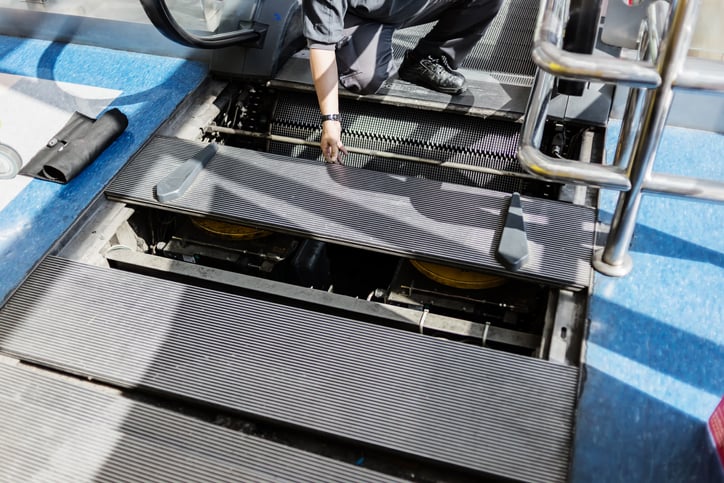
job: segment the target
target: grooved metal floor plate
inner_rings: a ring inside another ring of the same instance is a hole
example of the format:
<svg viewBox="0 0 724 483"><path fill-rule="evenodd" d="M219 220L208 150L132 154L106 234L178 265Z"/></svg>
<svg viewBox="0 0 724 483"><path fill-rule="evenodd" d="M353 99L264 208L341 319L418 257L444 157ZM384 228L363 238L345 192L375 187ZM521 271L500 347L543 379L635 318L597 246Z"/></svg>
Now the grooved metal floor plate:
<svg viewBox="0 0 724 483"><path fill-rule="evenodd" d="M148 388L419 457L502 477L540 482L566 480L579 369L362 322L129 273L51 257L44 260L0 311L0 351L66 371L125 386Z"/></svg>
<svg viewBox="0 0 724 483"><path fill-rule="evenodd" d="M530 257L526 265L516 273L507 271L495 258L495 251L503 224L509 196L495 191L336 165L332 165L223 146L182 198L166 204L157 203L153 193L154 186L177 166L202 149L204 144L173 138L155 137L121 171L106 190L108 198L199 216L209 216L400 256L473 268L574 288L587 287L591 274L591 261L595 225L593 209L548 200L523 198L523 209L528 236Z"/></svg>
<svg viewBox="0 0 724 483"><path fill-rule="evenodd" d="M396 478L216 426L110 393L104 393L22 368L0 364L0 425L3 429L0 438L0 481L28 481L78 482L83 481L191 481L197 482L252 481L336 482L367 481L388 482Z"/></svg>

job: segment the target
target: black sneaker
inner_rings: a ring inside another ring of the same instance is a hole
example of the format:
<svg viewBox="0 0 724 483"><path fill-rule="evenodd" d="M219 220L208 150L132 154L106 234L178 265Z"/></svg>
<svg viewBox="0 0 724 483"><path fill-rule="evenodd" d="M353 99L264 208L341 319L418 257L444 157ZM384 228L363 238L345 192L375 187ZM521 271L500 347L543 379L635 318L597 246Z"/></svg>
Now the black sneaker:
<svg viewBox="0 0 724 483"><path fill-rule="evenodd" d="M446 56L434 57L430 55L420 58L408 51L399 69L398 74L400 79L432 89L446 94L457 95L464 91L465 87L465 77L461 74L450 67Z"/></svg>

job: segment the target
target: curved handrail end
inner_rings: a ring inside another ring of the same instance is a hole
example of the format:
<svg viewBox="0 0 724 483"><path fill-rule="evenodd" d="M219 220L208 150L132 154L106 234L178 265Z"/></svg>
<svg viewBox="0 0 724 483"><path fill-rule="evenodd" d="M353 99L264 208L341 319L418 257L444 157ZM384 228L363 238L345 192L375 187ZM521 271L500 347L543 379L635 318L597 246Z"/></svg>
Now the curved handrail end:
<svg viewBox="0 0 724 483"><path fill-rule="evenodd" d="M623 169L613 166L606 166L550 157L531 145L523 143L518 150L518 158L521 165L527 172L549 181L569 183L593 186L620 191L627 191L631 189L631 184Z"/></svg>

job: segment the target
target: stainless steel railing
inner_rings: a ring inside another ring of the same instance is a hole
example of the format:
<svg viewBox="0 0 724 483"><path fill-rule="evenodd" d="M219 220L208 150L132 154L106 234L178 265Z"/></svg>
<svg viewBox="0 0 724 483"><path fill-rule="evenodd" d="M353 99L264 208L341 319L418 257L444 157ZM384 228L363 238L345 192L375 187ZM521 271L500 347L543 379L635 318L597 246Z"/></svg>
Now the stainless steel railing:
<svg viewBox="0 0 724 483"><path fill-rule="evenodd" d="M518 157L523 167L531 173L548 180L592 186L621 191L606 245L597 255L594 264L597 270L607 275L620 276L627 274L632 266L628 253L643 193L651 193L687 197L701 200L724 202L724 182L652 172L653 165L671 105L675 88L705 91L724 91L724 67L718 63L687 59L694 24L697 17L699 0L674 0L662 27L662 4L654 4L646 23L649 39L655 43L643 60L612 58L566 52L561 48L563 27L568 14L568 0L542 0L537 22L532 55L539 68L529 100L526 117L522 127ZM609 165L595 165L551 157L539 151L555 77L620 84L631 88L614 161Z"/></svg>

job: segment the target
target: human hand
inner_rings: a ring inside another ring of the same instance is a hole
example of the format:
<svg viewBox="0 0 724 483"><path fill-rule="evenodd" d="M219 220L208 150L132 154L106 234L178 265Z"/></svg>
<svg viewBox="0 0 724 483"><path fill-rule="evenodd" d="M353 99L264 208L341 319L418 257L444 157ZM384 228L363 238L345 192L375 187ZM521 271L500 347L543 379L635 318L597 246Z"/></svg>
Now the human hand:
<svg viewBox="0 0 724 483"><path fill-rule="evenodd" d="M341 140L341 122L329 120L322 123L322 132L320 145L325 161L331 163L341 163L342 159L342 154L346 155L347 151Z"/></svg>

